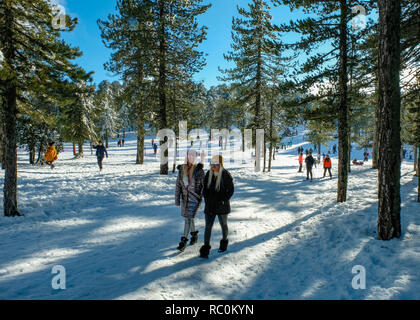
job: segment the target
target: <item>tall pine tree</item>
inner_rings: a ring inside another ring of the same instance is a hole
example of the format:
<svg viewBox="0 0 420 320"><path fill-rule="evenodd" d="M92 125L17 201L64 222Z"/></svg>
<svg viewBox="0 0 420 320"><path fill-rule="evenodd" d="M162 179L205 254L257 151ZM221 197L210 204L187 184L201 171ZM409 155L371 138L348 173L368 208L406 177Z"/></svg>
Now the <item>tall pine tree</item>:
<svg viewBox="0 0 420 320"><path fill-rule="evenodd" d="M5 140L5 162L6 166L4 188L4 215L9 216L19 215L17 200L17 145L16 122L18 110L17 106L19 100L24 100L22 93L33 85L37 88L36 83L47 84L62 82L66 76L73 77L78 71L69 61L81 55L80 51L69 46L60 39L60 30L53 28L53 10L50 2L46 0L1 0L0 5L0 46L4 57L0 74L0 90L4 104ZM71 31L75 26L78 20L65 16L65 27L62 31Z"/></svg>
<svg viewBox="0 0 420 320"><path fill-rule="evenodd" d="M395 237L399 238L401 234L400 212L401 208L400 186L401 166L401 139L400 135L401 127L400 119L401 107L400 78L401 54L400 48L401 0L390 1L386 0L378 0L379 14L379 66L378 70L379 82L379 117L380 121L379 132L379 148L380 160L379 158L378 187L379 202L378 209L378 236L379 240L389 240Z"/></svg>

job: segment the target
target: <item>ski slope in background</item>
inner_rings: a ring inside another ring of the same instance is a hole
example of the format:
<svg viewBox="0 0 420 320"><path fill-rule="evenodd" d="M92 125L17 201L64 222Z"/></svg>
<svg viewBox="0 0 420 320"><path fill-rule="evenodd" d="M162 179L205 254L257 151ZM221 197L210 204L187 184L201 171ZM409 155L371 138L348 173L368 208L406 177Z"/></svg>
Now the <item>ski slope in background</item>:
<svg viewBox="0 0 420 320"><path fill-rule="evenodd" d="M197 258L204 234L204 215L201 209L196 219L200 242L180 254L175 251L183 231L183 219L174 203L175 174L159 176L159 164L152 151L150 138L146 142L146 163L142 166L135 165L136 139L135 134L128 134L124 148L118 148L115 141L110 142L109 159L104 160L104 171L99 173L95 156L90 154L89 146L85 145L85 158L74 160L70 144L60 156L55 169L29 165L27 152L19 151L19 209L26 217L12 218L0 217L0 299L420 299L420 204L415 202L417 184L413 177L412 163L404 162L402 166L402 238L385 242L376 240L377 204L377 171L370 169L370 162L361 167L353 167L349 178L348 203L336 203L336 176L337 158L333 156L333 179L321 179L322 168L316 168L313 182L305 181L306 173L297 173L297 146L309 147L301 134L293 138L293 146L276 154L271 173L255 173L251 164L224 164L234 177L235 193L232 199L232 212L229 217L230 243L227 253L219 254L217 250L221 236L219 224L214 225L209 261ZM52 267L60 264L66 268L66 290L55 290L51 288ZM352 289L353 267L359 265L366 269L366 289ZM363 150L354 149L351 157L363 160Z"/></svg>

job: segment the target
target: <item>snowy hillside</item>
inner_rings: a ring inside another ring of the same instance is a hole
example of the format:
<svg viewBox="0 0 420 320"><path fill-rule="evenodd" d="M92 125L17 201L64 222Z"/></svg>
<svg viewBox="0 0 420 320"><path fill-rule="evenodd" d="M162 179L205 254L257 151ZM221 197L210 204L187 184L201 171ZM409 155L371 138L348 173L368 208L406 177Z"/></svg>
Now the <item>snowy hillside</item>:
<svg viewBox="0 0 420 320"><path fill-rule="evenodd" d="M333 179L321 179L321 168L316 168L314 182L305 181L306 173L297 173L297 147L305 144L301 135L294 138L292 148L280 151L276 156L271 173L256 173L248 166L226 166L234 178L235 188L229 220L229 249L221 255L217 250L221 234L218 222L214 225L209 261L197 257L204 233L204 214L201 208L196 220L200 242L179 255L176 249L183 231L183 219L174 203L175 174L170 173L169 177L159 176L159 164L154 158L150 140L146 141L146 165L135 165L136 139L132 134L121 149L113 141L109 151L110 158L104 161L104 171L99 173L95 158L86 146L84 159L74 160L69 145L61 155L55 169L29 165L26 152L19 152L19 209L26 217L12 218L0 217L0 299L420 299L420 204L416 202L416 182L413 177L412 162L402 164L402 237L386 242L376 240L377 204L376 170L370 169L370 162L361 167L353 167L349 179L348 203L336 203L336 175L337 159L333 156ZM52 267L60 264L66 269L66 290L55 290L51 288ZM366 289L352 289L353 267L360 265L366 269ZM356 156L361 160L362 149Z"/></svg>

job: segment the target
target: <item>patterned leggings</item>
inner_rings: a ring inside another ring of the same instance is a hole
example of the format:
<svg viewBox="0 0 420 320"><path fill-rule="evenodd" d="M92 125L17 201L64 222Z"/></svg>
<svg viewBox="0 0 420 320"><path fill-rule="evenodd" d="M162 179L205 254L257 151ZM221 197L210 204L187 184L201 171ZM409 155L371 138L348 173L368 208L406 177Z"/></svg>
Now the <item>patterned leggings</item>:
<svg viewBox="0 0 420 320"><path fill-rule="evenodd" d="M184 233L184 237L187 238L189 233L191 232L195 232L196 231L195 227L194 218L185 218Z"/></svg>

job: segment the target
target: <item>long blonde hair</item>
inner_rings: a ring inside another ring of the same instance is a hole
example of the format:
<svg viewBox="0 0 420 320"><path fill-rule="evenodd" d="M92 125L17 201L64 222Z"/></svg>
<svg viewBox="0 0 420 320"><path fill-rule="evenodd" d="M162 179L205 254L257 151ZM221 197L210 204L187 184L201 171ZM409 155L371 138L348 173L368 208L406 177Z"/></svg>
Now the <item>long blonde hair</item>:
<svg viewBox="0 0 420 320"><path fill-rule="evenodd" d="M215 189L217 192L221 190L220 189L222 174L224 169L221 164L220 167L220 169L218 173L217 172L216 180ZM210 189L211 183L213 178L213 174L214 175L216 174L210 168L209 176L208 180L207 189Z"/></svg>
<svg viewBox="0 0 420 320"><path fill-rule="evenodd" d="M224 170L223 165L223 157L220 155L216 155L212 157L211 161L217 162L220 166L219 172L217 174L211 169L210 168L209 175L207 186L207 189L210 189L211 184L213 177L213 175L216 175L216 180L215 189L218 193L220 191L220 187L223 170Z"/></svg>

